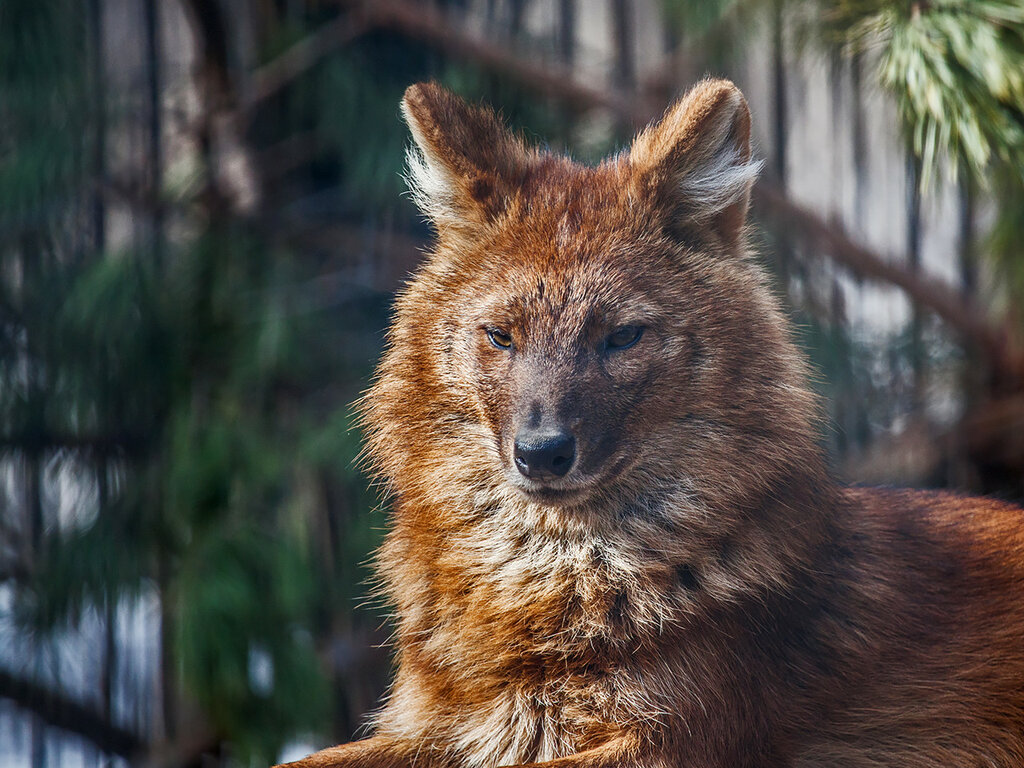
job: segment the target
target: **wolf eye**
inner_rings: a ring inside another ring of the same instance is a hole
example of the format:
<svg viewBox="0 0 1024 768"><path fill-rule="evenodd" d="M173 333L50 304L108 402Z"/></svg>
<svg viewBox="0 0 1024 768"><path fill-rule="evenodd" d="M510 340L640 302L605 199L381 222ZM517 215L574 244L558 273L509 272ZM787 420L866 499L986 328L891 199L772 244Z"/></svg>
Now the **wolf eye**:
<svg viewBox="0 0 1024 768"><path fill-rule="evenodd" d="M605 339L605 348L611 350L620 350L628 348L634 345L642 336L644 328L640 326L628 325L616 329Z"/></svg>
<svg viewBox="0 0 1024 768"><path fill-rule="evenodd" d="M513 344L510 334L502 330L495 328L488 328L486 331L487 336L492 345L503 350L507 350L511 348Z"/></svg>

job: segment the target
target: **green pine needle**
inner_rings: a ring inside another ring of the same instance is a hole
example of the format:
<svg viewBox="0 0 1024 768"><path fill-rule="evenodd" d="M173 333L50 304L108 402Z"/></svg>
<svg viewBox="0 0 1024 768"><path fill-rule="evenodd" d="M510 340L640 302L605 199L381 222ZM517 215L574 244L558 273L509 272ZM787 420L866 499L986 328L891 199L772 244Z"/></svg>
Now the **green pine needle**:
<svg viewBox="0 0 1024 768"><path fill-rule="evenodd" d="M952 172L965 167L981 178L994 161L1007 164L1024 176L1024 5L1017 0L936 0L917 2L890 0L840 0L824 3L825 26L833 38L849 49L876 52L879 64L879 82L893 97L915 153L922 159L923 184L933 178L942 158L949 159Z"/></svg>

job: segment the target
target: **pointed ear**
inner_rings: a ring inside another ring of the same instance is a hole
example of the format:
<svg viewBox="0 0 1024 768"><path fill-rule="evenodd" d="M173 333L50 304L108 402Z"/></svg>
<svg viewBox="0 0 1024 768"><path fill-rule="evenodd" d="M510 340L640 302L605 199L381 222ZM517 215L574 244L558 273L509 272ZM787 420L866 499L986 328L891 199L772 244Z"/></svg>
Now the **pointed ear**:
<svg viewBox="0 0 1024 768"><path fill-rule="evenodd" d="M408 179L413 197L419 207L441 231L462 229L491 220L503 210L510 195L522 180L531 155L517 138L508 132L490 109L472 106L435 83L421 83L408 87L400 107L416 144L407 152Z"/></svg>
<svg viewBox="0 0 1024 768"><path fill-rule="evenodd" d="M668 226L680 235L692 237L700 228L709 227L730 249L738 243L745 222L751 187L761 167L760 161L751 161L749 109L743 95L735 85L725 80L706 80L696 86L666 112L661 121L645 130L634 140L629 157L632 176L654 195L654 203L669 216Z"/></svg>

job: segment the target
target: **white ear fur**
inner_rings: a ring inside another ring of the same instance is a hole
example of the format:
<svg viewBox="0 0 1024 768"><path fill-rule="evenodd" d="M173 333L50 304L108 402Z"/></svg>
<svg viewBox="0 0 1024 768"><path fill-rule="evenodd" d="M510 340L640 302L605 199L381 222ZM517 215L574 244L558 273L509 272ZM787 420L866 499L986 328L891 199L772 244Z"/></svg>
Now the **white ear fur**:
<svg viewBox="0 0 1024 768"><path fill-rule="evenodd" d="M446 227L459 218L459 212L455 203L456 193L455 180L447 169L440 163L430 159L421 144L408 146L406 153L406 169L403 176L408 186L411 198L423 214L440 228ZM411 127L415 124L407 117ZM417 129L413 128L414 137Z"/></svg>
<svg viewBox="0 0 1024 768"><path fill-rule="evenodd" d="M491 109L470 105L435 83L420 83L408 88L400 106L415 143L408 151L406 177L413 200L440 231L470 230L494 218L506 205L509 194L519 183L530 156L520 140L510 134Z"/></svg>
<svg viewBox="0 0 1024 768"><path fill-rule="evenodd" d="M679 191L685 202L688 215L698 222L713 218L727 209L747 197L763 166L763 160L744 159L742 151L727 138L711 156L684 170L679 179Z"/></svg>
<svg viewBox="0 0 1024 768"><path fill-rule="evenodd" d="M726 241L735 241L742 229L751 187L762 166L762 162L750 159L750 118L745 99L735 85L725 80L705 80L697 85L666 112L662 120L646 129L635 140L630 151L630 162L639 178L651 180L657 188L660 202L674 219L674 226L711 225Z"/></svg>

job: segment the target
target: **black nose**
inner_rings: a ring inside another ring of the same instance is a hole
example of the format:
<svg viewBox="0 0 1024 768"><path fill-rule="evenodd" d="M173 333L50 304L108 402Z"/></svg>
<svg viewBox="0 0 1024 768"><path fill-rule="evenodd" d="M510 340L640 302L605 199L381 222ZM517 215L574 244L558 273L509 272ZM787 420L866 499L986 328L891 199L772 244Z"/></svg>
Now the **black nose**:
<svg viewBox="0 0 1024 768"><path fill-rule="evenodd" d="M575 438L570 434L564 432L540 434L525 431L516 436L514 450L514 460L519 472L530 479L542 479L554 477L561 477L568 473L574 463L575 455Z"/></svg>

